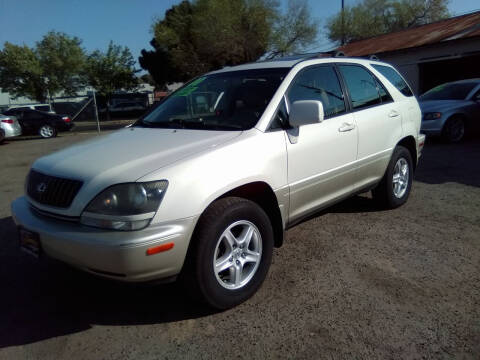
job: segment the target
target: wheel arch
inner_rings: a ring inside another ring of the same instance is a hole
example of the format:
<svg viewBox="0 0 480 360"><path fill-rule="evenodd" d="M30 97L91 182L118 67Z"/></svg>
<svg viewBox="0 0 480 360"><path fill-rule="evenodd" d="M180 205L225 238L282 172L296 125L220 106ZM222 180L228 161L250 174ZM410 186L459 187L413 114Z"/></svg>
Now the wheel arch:
<svg viewBox="0 0 480 360"><path fill-rule="evenodd" d="M258 205L265 211L271 222L274 234L274 243L275 247L281 247L284 239L284 230L281 212L278 203L278 201L272 188L267 183L260 181L245 184L235 188L225 193L213 201L223 198L233 196L244 198L256 203Z"/></svg>
<svg viewBox="0 0 480 360"><path fill-rule="evenodd" d="M250 200L260 206L265 211L271 222L274 234L274 247L281 247L284 239L284 230L282 217L277 199L273 190L266 182L260 181L256 181L241 185L227 191L213 199L204 209L202 213L212 204L217 200L228 197L238 197Z"/></svg>
<svg viewBox="0 0 480 360"><path fill-rule="evenodd" d="M402 146L406 148L410 153L412 160L414 171L416 170L417 162L418 158L417 153L417 146L415 138L411 135L405 137L398 142L396 146Z"/></svg>

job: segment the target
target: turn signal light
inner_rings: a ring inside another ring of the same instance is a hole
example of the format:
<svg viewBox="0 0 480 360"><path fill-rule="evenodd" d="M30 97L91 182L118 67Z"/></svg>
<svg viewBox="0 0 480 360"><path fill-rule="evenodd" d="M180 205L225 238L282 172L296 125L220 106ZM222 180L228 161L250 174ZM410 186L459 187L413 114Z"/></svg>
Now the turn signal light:
<svg viewBox="0 0 480 360"><path fill-rule="evenodd" d="M171 242L169 243L168 243L153 247L147 249L146 254L147 256L156 254L158 253L167 251L173 248L175 243Z"/></svg>

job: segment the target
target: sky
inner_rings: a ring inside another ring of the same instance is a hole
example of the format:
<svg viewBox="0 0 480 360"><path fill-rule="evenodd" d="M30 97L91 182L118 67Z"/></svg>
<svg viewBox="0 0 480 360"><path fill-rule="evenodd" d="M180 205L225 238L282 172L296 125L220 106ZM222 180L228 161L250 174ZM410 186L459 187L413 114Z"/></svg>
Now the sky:
<svg viewBox="0 0 480 360"><path fill-rule="evenodd" d="M60 31L82 39L84 48L89 52L96 49L105 50L111 40L117 44L129 47L134 57L138 58L143 48L151 49L149 43L152 37L151 26L155 19L163 17L165 11L181 0L0 0L0 50L6 41L20 45L25 44L32 47L38 41L50 30ZM327 18L331 16L340 10L341 0L308 0L314 18L318 20L320 26L318 41L314 50L330 50L332 45L325 36L324 26ZM480 5L477 0L450 0L449 9L452 14L457 15L479 9ZM345 5L353 5L359 0L345 0ZM283 8L287 0L280 0Z"/></svg>

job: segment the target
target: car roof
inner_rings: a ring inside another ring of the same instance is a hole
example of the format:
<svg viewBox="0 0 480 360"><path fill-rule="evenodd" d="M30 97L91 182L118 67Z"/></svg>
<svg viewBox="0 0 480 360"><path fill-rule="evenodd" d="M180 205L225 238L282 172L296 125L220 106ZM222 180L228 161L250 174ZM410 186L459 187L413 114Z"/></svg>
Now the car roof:
<svg viewBox="0 0 480 360"><path fill-rule="evenodd" d="M363 64L363 65L370 64L374 64L388 66L392 67L390 64L372 59L359 58L355 57L333 56L322 53L317 53L313 54L306 54L289 56L270 60L265 60L228 67L228 66L221 69L210 72L207 75L236 71L259 69L280 68L291 68L300 63L307 62L312 63L320 63L343 62Z"/></svg>
<svg viewBox="0 0 480 360"><path fill-rule="evenodd" d="M480 78L473 78L471 79L466 79L450 82L447 83L449 84L453 84L470 83L480 83Z"/></svg>

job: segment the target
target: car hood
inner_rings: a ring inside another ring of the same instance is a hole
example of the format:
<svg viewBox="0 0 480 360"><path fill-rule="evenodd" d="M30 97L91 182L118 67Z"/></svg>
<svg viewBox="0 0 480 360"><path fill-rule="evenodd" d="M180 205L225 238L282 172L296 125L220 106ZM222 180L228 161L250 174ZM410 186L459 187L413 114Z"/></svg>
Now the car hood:
<svg viewBox="0 0 480 360"><path fill-rule="evenodd" d="M77 144L39 159L33 164L32 168L49 175L81 180L85 182L98 182L110 185L114 183L132 182L155 170L176 162L183 158L219 145L240 135L242 131L217 131L170 129L160 129L129 127L107 135Z"/></svg>
<svg viewBox="0 0 480 360"><path fill-rule="evenodd" d="M419 103L422 113L433 112L440 112L456 108L465 106L469 104L469 101L463 100L433 100L421 101L420 99Z"/></svg>

